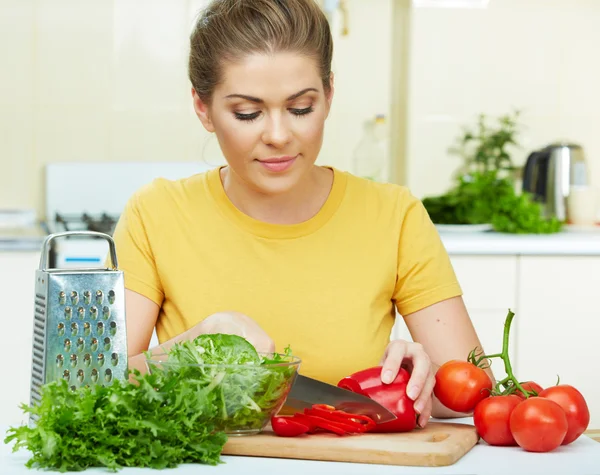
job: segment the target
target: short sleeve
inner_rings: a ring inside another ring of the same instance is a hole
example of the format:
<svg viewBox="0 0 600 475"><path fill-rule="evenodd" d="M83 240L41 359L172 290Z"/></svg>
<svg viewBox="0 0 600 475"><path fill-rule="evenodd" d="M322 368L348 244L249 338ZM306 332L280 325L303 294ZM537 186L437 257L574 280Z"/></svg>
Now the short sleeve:
<svg viewBox="0 0 600 475"><path fill-rule="evenodd" d="M155 260L143 216L142 198L139 192L132 196L126 205L115 228L113 235L116 247L119 269L124 272L125 287L150 299L158 305L162 305L164 294L156 265Z"/></svg>
<svg viewBox="0 0 600 475"><path fill-rule="evenodd" d="M404 217L401 225L398 246L398 266L397 279L393 299L400 314L405 316L449 298L462 295L462 291L456 276L450 259L436 228L421 201L407 191L400 198L402 202L399 208L404 210Z"/></svg>

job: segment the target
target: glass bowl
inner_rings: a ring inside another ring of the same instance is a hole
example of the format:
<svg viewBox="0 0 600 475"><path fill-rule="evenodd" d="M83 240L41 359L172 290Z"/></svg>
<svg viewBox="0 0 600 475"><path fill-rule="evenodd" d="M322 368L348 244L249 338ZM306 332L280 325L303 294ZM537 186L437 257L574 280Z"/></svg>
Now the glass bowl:
<svg viewBox="0 0 600 475"><path fill-rule="evenodd" d="M271 417L276 414L284 404L297 375L301 360L297 357L274 353L258 355L269 360L277 358L282 361L259 364L190 364L170 361L168 352L150 354L146 361L148 371L164 378L172 384L184 384L188 386L186 393L207 399L204 421L212 423L216 430L224 432L230 436L259 434L270 422Z"/></svg>

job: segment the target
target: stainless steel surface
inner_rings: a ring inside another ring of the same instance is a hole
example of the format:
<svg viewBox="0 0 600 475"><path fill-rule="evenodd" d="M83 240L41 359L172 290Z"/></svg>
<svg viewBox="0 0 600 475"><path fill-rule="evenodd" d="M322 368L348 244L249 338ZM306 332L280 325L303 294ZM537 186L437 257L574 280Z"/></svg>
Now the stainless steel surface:
<svg viewBox="0 0 600 475"><path fill-rule="evenodd" d="M118 267L116 249L114 241L110 235L103 233L92 231L66 231L68 232L57 233L49 235L44 241L42 251L40 258L40 270L45 271L48 265L50 245L53 240L62 237L95 237L107 240L109 245L109 254L111 261L111 269L115 271Z"/></svg>
<svg viewBox="0 0 600 475"><path fill-rule="evenodd" d="M556 217L563 221L568 219L567 212L567 200L570 192L571 186L588 184L589 178L589 172L583 148L577 144L563 143L554 143L531 153L528 157L524 168L523 185L523 190L532 193L538 201L543 203L545 215L549 217Z"/></svg>
<svg viewBox="0 0 600 475"><path fill-rule="evenodd" d="M40 268L36 270L34 324L31 379L30 403L34 404L40 399L42 385L63 378L67 380L72 389L82 386L97 384L109 384L116 379L125 380L127 367L127 346L125 321L124 276L117 268L114 244L109 236L94 232L82 232L78 231L49 236L44 242L40 264ZM47 269L47 257L49 242L58 237L67 237L74 234L78 236L101 237L108 240L111 247L111 268L73 269ZM108 336L105 331L107 327L112 330Z"/></svg>
<svg viewBox="0 0 600 475"><path fill-rule="evenodd" d="M366 415L372 418L378 423L387 422L396 419L396 416L386 408L375 401L365 396L298 374L286 400L286 405L297 409L309 408L314 404L327 404L333 406L337 409L345 411L354 414L361 414Z"/></svg>

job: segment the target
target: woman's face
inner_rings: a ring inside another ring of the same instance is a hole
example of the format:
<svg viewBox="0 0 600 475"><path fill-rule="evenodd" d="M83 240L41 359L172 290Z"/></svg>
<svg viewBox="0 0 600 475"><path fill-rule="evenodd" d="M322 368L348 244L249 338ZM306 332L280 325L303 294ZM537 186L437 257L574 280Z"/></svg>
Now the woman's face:
<svg viewBox="0 0 600 475"><path fill-rule="evenodd" d="M206 129L216 134L223 153L236 178L255 191L264 194L274 194L283 193L293 188L303 180L312 169L322 145L324 124L329 112L333 93L333 84L329 93L325 94L316 60L303 55L287 52L283 53L249 55L237 63L225 63L222 82L215 88L210 106L206 106L193 91L195 111Z"/></svg>

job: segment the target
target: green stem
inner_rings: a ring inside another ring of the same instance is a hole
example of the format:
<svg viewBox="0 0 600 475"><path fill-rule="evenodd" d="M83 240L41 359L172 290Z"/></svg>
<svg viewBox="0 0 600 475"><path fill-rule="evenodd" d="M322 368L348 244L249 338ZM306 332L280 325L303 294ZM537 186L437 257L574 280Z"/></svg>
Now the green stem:
<svg viewBox="0 0 600 475"><path fill-rule="evenodd" d="M509 342L510 328L515 314L509 309L504 325L502 352L499 354L485 355L479 356L478 363L484 359L498 358L502 359L505 368L506 376L505 378L497 383L496 388L500 390L500 386L504 386L507 390L511 384L523 394L527 398L534 393L523 388L514 374L509 356Z"/></svg>

